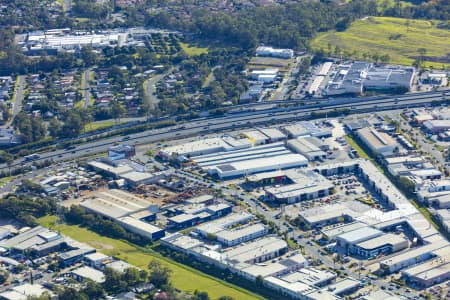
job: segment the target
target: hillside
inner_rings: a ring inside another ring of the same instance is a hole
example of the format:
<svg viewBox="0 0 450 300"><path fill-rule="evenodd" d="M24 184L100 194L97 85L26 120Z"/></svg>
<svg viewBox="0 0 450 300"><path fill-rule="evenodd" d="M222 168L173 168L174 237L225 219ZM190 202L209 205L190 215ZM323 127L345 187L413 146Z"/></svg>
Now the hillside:
<svg viewBox="0 0 450 300"><path fill-rule="evenodd" d="M334 55L340 54L359 59L370 58L377 54L379 57L389 55L389 62L406 65L412 65L416 59L424 59L424 65L428 67L440 68L450 66L450 30L439 28L440 21L416 20L398 18L380 17L369 17L353 22L348 29L343 32L330 31L320 35L311 43L311 47L315 50L322 49L326 52L330 52Z"/></svg>

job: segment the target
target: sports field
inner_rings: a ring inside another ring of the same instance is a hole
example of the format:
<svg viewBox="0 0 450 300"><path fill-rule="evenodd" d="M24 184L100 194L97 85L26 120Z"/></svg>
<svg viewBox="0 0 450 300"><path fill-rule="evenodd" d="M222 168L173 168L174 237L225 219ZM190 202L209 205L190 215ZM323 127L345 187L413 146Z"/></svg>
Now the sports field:
<svg viewBox="0 0 450 300"><path fill-rule="evenodd" d="M368 17L363 19L353 22L347 30L343 32L339 32L331 31L320 35L311 43L311 47L315 50L322 49L333 53L336 46L345 52L350 53L353 58L362 59L368 54L372 55L376 53L380 56L388 54L390 58L389 63L411 65L418 58L424 58L424 66L437 68L450 67L450 57L449 53L450 45L450 31L448 30L439 28L439 21L419 20L383 17ZM422 48L426 51L418 50Z"/></svg>
<svg viewBox="0 0 450 300"><path fill-rule="evenodd" d="M254 300L263 298L249 292L236 286L227 283L188 267L170 260L164 257L150 249L139 247L120 240L113 239L99 235L87 229L76 226L62 224L58 224L56 216L49 216L40 219L39 221L42 225L58 231L65 235L77 240L88 244L105 254L116 257L140 268L146 269L149 262L153 259L159 260L166 265L172 270L171 278L171 282L175 288L185 291L193 292L195 290L206 291L212 299L216 299L222 296L230 296L236 299L245 299Z"/></svg>

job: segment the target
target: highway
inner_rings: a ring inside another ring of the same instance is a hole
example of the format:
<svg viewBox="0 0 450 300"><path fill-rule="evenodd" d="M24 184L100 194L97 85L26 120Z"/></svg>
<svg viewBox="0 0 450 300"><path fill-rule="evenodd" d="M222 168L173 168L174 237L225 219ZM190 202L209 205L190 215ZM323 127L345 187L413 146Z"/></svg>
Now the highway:
<svg viewBox="0 0 450 300"><path fill-rule="evenodd" d="M274 108L262 111L248 112L227 115L223 117L209 118L193 120L177 125L153 130L149 130L127 136L126 140L120 136L103 139L78 146L76 149L68 150L59 150L40 153L40 158L34 162L51 159L55 161L72 160L88 155L107 151L110 146L123 140L125 143L142 144L159 142L197 135L233 129L249 127L262 124L266 125L279 123L289 121L299 120L303 117L307 117L314 112L319 112L332 111L336 109L349 109L351 113L360 113L372 111L396 109L409 108L429 105L433 101L439 101L443 100L443 91L411 95L402 97L394 96L386 98L381 98L369 99L363 102L355 102L351 99L342 103L331 103L283 108ZM16 167L30 162L25 162L23 158L13 161L12 167ZM7 170L7 166L3 163L0 167L0 171Z"/></svg>

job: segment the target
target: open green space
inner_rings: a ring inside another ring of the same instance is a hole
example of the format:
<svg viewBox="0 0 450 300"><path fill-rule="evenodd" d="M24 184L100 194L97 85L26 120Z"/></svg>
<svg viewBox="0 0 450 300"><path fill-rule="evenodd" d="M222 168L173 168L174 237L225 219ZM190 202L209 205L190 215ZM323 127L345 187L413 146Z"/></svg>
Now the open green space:
<svg viewBox="0 0 450 300"><path fill-rule="evenodd" d="M208 48L203 47L199 47L185 43L180 42L180 45L183 51L189 56L195 56L208 53Z"/></svg>
<svg viewBox="0 0 450 300"><path fill-rule="evenodd" d="M287 72L294 61L294 59L285 59L270 57L252 57L248 64L247 63L247 68L251 69L272 68L276 68L280 69L281 72Z"/></svg>
<svg viewBox="0 0 450 300"><path fill-rule="evenodd" d="M364 150L355 142L351 136L347 135L345 137L347 143L358 152L359 157L363 158L364 159L370 159L370 158Z"/></svg>
<svg viewBox="0 0 450 300"><path fill-rule="evenodd" d="M123 241L101 236L85 228L63 224L59 224L56 216L48 216L43 218L39 219L40 224L47 227L60 232L65 235L84 243L88 244L105 254L116 257L140 268L147 269L147 265L151 260L155 259L166 265L173 271L171 275L171 281L174 287L186 291L192 292L196 290L206 291L212 299L216 299L221 296L228 295L236 299L264 299L243 289L202 273L194 269L172 261L162 256L158 253L149 248L140 247Z"/></svg>
<svg viewBox="0 0 450 300"><path fill-rule="evenodd" d="M334 53L336 47L350 54L353 58L362 59L372 56L376 53L380 56L389 55L389 62L397 64L410 65L418 58L424 57L424 66L436 68L449 67L450 61L448 55L449 49L450 31L438 28L441 21L418 20L384 17L368 17L363 19L353 22L348 29L342 32L331 31L321 34L311 43L311 47L315 50L321 49ZM423 52L418 49L426 49Z"/></svg>
<svg viewBox="0 0 450 300"><path fill-rule="evenodd" d="M117 124L113 121L115 120L108 120L104 121L98 121L89 123L85 125L85 132L96 131L94 130L102 129L114 126ZM82 103L83 103L83 101L79 101Z"/></svg>
<svg viewBox="0 0 450 300"><path fill-rule="evenodd" d="M8 176L10 177L6 177L0 178L0 185L2 185L10 182L16 178L16 176Z"/></svg>

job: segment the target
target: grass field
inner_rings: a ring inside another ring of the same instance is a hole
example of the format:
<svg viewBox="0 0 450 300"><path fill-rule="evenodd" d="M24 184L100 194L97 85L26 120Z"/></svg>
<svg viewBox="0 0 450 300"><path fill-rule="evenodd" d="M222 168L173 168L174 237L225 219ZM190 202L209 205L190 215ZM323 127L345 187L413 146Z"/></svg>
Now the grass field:
<svg viewBox="0 0 450 300"><path fill-rule="evenodd" d="M2 185L8 183L16 178L16 176L8 176L10 177L6 177L0 178L0 185Z"/></svg>
<svg viewBox="0 0 450 300"><path fill-rule="evenodd" d="M252 69L276 68L280 69L281 72L286 72L293 63L294 59L284 59L269 57L252 57L248 64L247 63L247 68Z"/></svg>
<svg viewBox="0 0 450 300"><path fill-rule="evenodd" d="M39 219L41 225L57 230L63 234L82 242L86 243L94 247L104 254L114 256L140 268L147 269L147 265L152 259L156 259L167 265L172 270L171 279L173 286L179 289L192 292L196 289L207 292L213 300L222 296L227 295L232 297L237 300L240 299L264 299L245 290L222 281L202 273L196 270L169 260L163 257L150 249L142 248L120 240L117 240L101 236L89 230L76 226L72 226L61 224L57 224L57 219L54 215Z"/></svg>
<svg viewBox="0 0 450 300"><path fill-rule="evenodd" d="M208 49L203 47L198 47L184 43L180 42L180 45L183 51L189 56L195 56L208 53Z"/></svg>
<svg viewBox="0 0 450 300"><path fill-rule="evenodd" d="M105 120L107 121L102 121L92 122L88 124L85 125L85 132L88 132L100 129L111 127L117 124L112 120ZM83 103L85 102L81 101L79 101Z"/></svg>
<svg viewBox="0 0 450 300"><path fill-rule="evenodd" d="M346 31L342 32L331 31L320 35L312 42L311 47L316 50L321 48L328 52L330 44L332 53L336 46L345 51L352 53L353 58L362 59L364 53L384 55L389 55L391 63L407 65L411 65L417 57L421 55L417 49L423 48L426 49L425 57L429 59L425 61L425 66L437 68L450 67L449 57L445 58L450 48L450 31L437 28L439 21L416 20L382 17L370 17L364 19L355 21ZM439 58L444 59L445 62L428 61L434 58Z"/></svg>

